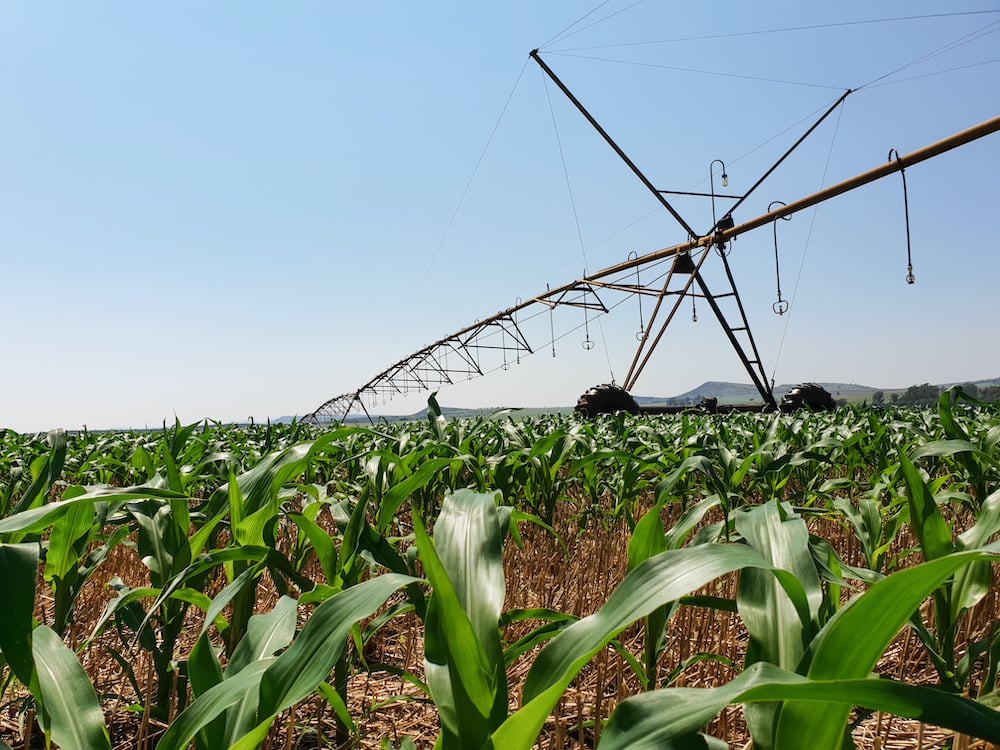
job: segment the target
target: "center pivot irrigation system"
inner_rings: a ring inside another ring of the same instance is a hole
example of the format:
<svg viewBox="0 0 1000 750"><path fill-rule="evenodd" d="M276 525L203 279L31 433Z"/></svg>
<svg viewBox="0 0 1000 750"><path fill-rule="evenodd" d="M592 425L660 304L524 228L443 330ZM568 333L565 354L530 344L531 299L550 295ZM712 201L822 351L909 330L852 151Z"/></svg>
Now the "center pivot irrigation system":
<svg viewBox="0 0 1000 750"><path fill-rule="evenodd" d="M639 297L640 329L636 335L638 345L623 384L596 386L580 397L577 409L590 414L620 410L668 412L678 407L640 408L629 394L685 299L703 299L710 307L763 401L753 409L779 409L766 375L727 257L729 242L743 233L771 224L827 200L897 172L902 173L905 199L905 169L1000 130L1000 115L903 156L891 149L886 163L791 203L772 202L767 212L737 226L732 214L852 92L847 89L742 196L715 193L713 168L717 162L722 165L722 188L729 186L724 165L719 159L710 165L711 193L687 193L657 189L535 51L530 56L688 235L685 242L641 255L631 254L627 260L545 292L474 323L415 352L392 365L354 391L329 399L303 419L309 422L341 422L355 409L371 418L369 407L398 395L434 389L502 369L536 351L527 333L529 323L541 328L555 355L556 329L552 313L558 308L576 308L584 318L569 330L584 330L583 348L594 348L588 324L595 316L607 313L629 298ZM708 232L698 234L666 199L671 194L698 195L712 198L713 225ZM833 408L829 394L814 384L805 384L793 390L780 405L784 409L806 404L815 408ZM720 257L726 281L722 292L710 290L701 269L712 255ZM715 198L736 199L719 219L715 214ZM772 309L782 315L789 305L781 298L779 277L778 298ZM642 315L642 297L652 298L652 309L647 318ZM910 263L906 281L914 283ZM715 408L712 399L702 405Z"/></svg>

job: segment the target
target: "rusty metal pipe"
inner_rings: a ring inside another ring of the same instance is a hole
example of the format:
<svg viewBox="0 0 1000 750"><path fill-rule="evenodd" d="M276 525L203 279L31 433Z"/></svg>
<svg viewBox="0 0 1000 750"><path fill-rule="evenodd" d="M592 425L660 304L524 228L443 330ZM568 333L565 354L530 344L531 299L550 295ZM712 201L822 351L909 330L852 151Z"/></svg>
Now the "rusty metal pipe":
<svg viewBox="0 0 1000 750"><path fill-rule="evenodd" d="M918 163L934 157L1000 130L1000 115L992 119L932 144L854 177L793 202L777 211L767 213L749 221L719 233L725 240L769 223L779 216L784 216L800 211ZM706 244L714 238L702 238L699 244ZM649 258L648 254L638 259Z"/></svg>
<svg viewBox="0 0 1000 750"><path fill-rule="evenodd" d="M542 294L500 312L490 318L462 329L447 337L419 351L426 351L445 341L480 328L492 319L515 313L538 303L543 303L569 291L579 284L603 279L650 263L713 244L718 239L725 241L766 224L781 216L785 216L805 209L853 189L991 134L1000 130L1000 116L991 119L873 169L787 205L778 210L769 212L729 229L645 254L606 268L562 286L551 289ZM397 366L409 360L412 355L393 366Z"/></svg>

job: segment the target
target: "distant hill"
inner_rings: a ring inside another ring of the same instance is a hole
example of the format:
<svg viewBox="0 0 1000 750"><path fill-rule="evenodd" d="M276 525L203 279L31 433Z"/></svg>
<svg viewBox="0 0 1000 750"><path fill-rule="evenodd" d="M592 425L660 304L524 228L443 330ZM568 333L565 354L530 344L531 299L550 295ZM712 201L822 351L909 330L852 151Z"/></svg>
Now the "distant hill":
<svg viewBox="0 0 1000 750"><path fill-rule="evenodd" d="M722 404L759 401L760 396L756 388L750 384L716 381L707 381L699 386L684 393L672 397L636 396L636 401L641 405L675 405L696 404L706 397L715 397ZM836 397L860 396L870 394L880 389L874 387L851 383L821 382L819 384ZM778 384L772 390L778 399L798 384Z"/></svg>
<svg viewBox="0 0 1000 750"><path fill-rule="evenodd" d="M957 385L976 385L977 387L990 386L995 386L1000 385L1000 377L994 378L984 380L970 381L966 380L962 381L956 381L952 383L937 384L937 387L941 388L945 388Z"/></svg>
<svg viewBox="0 0 1000 750"><path fill-rule="evenodd" d="M641 405L676 405L697 404L705 397L709 396L717 398L721 404L759 401L760 396L755 387L750 384L715 381L708 381L685 393L670 397L644 396L636 396L636 401ZM856 402L869 398L872 394L878 391L888 394L906 391L908 386L893 388L876 387L854 383L830 382L818 382L837 399ZM975 385L979 387L1000 385L1000 377L973 381L969 380L935 384L938 389L942 389L957 385ZM778 400L798 383L793 383L775 385L773 392Z"/></svg>

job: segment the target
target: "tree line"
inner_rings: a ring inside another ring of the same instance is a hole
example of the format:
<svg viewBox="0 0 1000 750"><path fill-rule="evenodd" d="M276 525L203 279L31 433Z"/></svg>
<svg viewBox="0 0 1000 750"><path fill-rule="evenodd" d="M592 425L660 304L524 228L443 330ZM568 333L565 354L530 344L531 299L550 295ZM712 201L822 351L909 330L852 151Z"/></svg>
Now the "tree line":
<svg viewBox="0 0 1000 750"><path fill-rule="evenodd" d="M873 393L871 403L876 406L887 404L905 406L929 406L936 403L943 389L938 386L925 383L921 385L911 385L903 392L897 392L887 395L881 390ZM992 402L1000 400L1000 384L981 386L969 383L958 386L966 393L972 397L985 402Z"/></svg>

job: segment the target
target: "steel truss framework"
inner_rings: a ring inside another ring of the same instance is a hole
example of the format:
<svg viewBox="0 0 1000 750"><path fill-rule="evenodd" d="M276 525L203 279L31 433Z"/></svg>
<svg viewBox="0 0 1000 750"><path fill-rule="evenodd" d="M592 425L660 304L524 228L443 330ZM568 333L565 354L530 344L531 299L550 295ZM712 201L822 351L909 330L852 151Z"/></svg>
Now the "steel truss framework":
<svg viewBox="0 0 1000 750"><path fill-rule="evenodd" d="M852 92L846 91L751 188L731 205L707 233L698 235L665 198L671 191L658 190L625 154L539 56L536 49L531 56L661 204L687 232L688 241L638 256L547 291L447 336L391 365L358 389L328 400L303 419L309 422L340 422L356 408L372 419L366 406L414 391L426 391L501 369L540 349L530 343L524 329L525 321L548 314L553 356L557 339L552 313L558 308L575 308L583 312L583 321L569 330L587 330L584 348L590 348L589 319L607 313L624 300L637 296L655 298L653 310L637 335L639 343L623 385L631 390L685 298L706 300L765 403L774 406L774 398L726 257L727 242L742 234L788 217L800 211L1000 130L999 116L906 155L898 156L871 170L735 226L731 214ZM700 269L712 255L720 256L727 284L722 293L711 292ZM601 298L612 293L621 299L609 307ZM647 275L647 283L640 283L640 273Z"/></svg>

